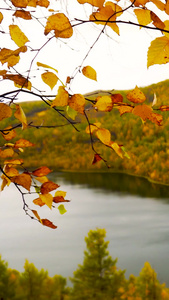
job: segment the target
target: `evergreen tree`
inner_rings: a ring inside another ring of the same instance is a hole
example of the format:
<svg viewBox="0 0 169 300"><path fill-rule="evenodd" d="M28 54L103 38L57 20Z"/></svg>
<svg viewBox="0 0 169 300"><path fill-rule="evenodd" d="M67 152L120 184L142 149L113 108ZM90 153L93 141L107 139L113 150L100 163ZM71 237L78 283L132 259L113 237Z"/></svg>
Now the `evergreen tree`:
<svg viewBox="0 0 169 300"><path fill-rule="evenodd" d="M87 249L84 253L84 258L83 265L79 265L77 270L74 272L74 276L71 280L73 284L71 299L85 300L86 299L91 300L98 299L96 300L102 299L106 300L110 299L114 299L119 293L119 289L123 284L124 280L124 271L117 271L116 267L117 259L113 260L109 254L108 249L107 251L109 241L104 241L106 234L105 229L98 229L94 230L90 230L87 237L85 239Z"/></svg>

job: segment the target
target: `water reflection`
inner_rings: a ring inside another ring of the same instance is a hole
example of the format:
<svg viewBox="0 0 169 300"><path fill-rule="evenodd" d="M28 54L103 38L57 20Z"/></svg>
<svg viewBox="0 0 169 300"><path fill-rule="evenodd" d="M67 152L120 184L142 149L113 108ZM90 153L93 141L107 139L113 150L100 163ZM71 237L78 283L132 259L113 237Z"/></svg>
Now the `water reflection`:
<svg viewBox="0 0 169 300"><path fill-rule="evenodd" d="M77 184L84 185L89 188L100 189L104 190L106 194L107 193L111 193L113 192L133 195L137 195L142 197L155 198L164 198L169 201L169 186L158 184L151 183L147 179L128 175L121 173L70 173L59 173L51 175L57 178L51 178L56 181L58 177L63 179L63 182L72 184L73 185Z"/></svg>

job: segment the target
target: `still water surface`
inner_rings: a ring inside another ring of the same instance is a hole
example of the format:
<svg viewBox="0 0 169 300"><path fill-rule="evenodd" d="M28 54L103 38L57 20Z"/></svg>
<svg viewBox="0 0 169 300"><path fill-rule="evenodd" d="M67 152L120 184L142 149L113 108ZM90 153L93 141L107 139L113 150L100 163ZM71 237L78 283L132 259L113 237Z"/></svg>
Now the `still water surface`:
<svg viewBox="0 0 169 300"><path fill-rule="evenodd" d="M43 207L38 210L41 217L47 217L59 227L54 230L45 227L25 216L20 196L15 189L10 187L0 194L0 251L2 258L8 261L10 267L22 271L24 263L26 258L38 268L48 269L50 275L59 274L66 277L72 276L74 270L76 270L78 264L83 262L83 252L85 248L84 238L90 229L101 228L105 228L107 232L107 240L110 240L109 249L110 255L114 258L118 257L118 261L117 266L122 269L126 269L126 276L132 273L138 275L145 261L149 261L151 265L156 271L160 282L166 282L169 287L169 187L151 184L144 179L137 178L121 174L77 174L69 173L65 174L54 174L51 179L61 185L59 189L67 191L67 198L72 201L66 204L67 213L63 215L59 215L58 209L52 211Z"/></svg>

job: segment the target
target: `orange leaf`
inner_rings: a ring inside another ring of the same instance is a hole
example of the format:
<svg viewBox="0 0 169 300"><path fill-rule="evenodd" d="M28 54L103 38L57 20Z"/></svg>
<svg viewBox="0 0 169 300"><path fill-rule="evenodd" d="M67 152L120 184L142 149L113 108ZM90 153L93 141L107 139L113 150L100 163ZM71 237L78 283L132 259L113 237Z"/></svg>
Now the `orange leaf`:
<svg viewBox="0 0 169 300"><path fill-rule="evenodd" d="M68 18L62 13L56 13L58 14L51 15L47 20L47 21L44 34L47 35L50 31L54 30L55 34L56 37L65 38L69 38L72 36L73 32L73 30Z"/></svg>
<svg viewBox="0 0 169 300"><path fill-rule="evenodd" d="M23 173L21 174L20 174L17 176L12 177L11 181L19 185L20 185L29 191L30 191L31 183L32 180L30 175L28 174Z"/></svg>
<svg viewBox="0 0 169 300"><path fill-rule="evenodd" d="M101 156L100 155L96 153L94 156L94 158L92 162L92 166L93 165L100 161L101 160L102 160Z"/></svg>
<svg viewBox="0 0 169 300"><path fill-rule="evenodd" d="M2 135L6 141L8 141L12 139L16 136L16 131L12 129L12 126L10 126L6 127L3 131L4 132L1 132Z"/></svg>
<svg viewBox="0 0 169 300"><path fill-rule="evenodd" d="M3 19L3 15L0 11L0 23L1 23Z"/></svg>
<svg viewBox="0 0 169 300"><path fill-rule="evenodd" d="M5 118L11 117L12 113L12 112L11 108L7 105L3 103L0 103L0 121L4 119Z"/></svg>
<svg viewBox="0 0 169 300"><path fill-rule="evenodd" d="M111 136L110 131L104 128L100 128L96 131L96 135L101 142L106 145L110 145L109 144L111 140Z"/></svg>
<svg viewBox="0 0 169 300"><path fill-rule="evenodd" d="M45 203L39 198L37 198L33 200L33 202L35 205L39 205L41 207L45 205Z"/></svg>
<svg viewBox="0 0 169 300"><path fill-rule="evenodd" d="M4 171L5 173L8 177L13 177L19 175L19 174L18 170L12 167L6 166Z"/></svg>
<svg viewBox="0 0 169 300"><path fill-rule="evenodd" d="M3 79L5 79L13 81L16 87L23 88L27 88L25 89L31 90L31 86L32 86L30 81L29 81L24 77L20 75L17 75L7 74L3 76Z"/></svg>
<svg viewBox="0 0 169 300"><path fill-rule="evenodd" d="M96 102L97 101L95 105L95 108L99 110L99 111L110 112L112 110L113 106L112 98L109 96L100 96L96 98Z"/></svg>
<svg viewBox="0 0 169 300"><path fill-rule="evenodd" d="M70 200L65 200L63 196L54 196L53 199L54 204L55 203L66 202L70 202Z"/></svg>
<svg viewBox="0 0 169 300"><path fill-rule="evenodd" d="M20 10L16 10L16 11L13 15L13 16L27 20L28 20L32 19L31 15L29 11Z"/></svg>
<svg viewBox="0 0 169 300"><path fill-rule="evenodd" d="M132 112L134 114L140 117L142 117L140 118L144 121L146 121L146 120L151 118L152 111L151 107L148 106L144 104L140 105L135 106Z"/></svg>
<svg viewBox="0 0 169 300"><path fill-rule="evenodd" d="M93 6L98 7L102 7L104 3L105 0L77 0L80 4L83 4L87 3L92 5Z"/></svg>
<svg viewBox="0 0 169 300"><path fill-rule="evenodd" d="M29 147L35 146L35 145L27 140L21 138L20 140L19 138L19 140L15 142L14 148L18 148Z"/></svg>
<svg viewBox="0 0 169 300"><path fill-rule="evenodd" d="M142 91L136 86L134 90L133 90L127 94L127 99L132 102L135 103L141 103L145 101L146 99L146 97Z"/></svg>
<svg viewBox="0 0 169 300"><path fill-rule="evenodd" d="M15 7L26 8L28 4L28 0L11 0L12 3Z"/></svg>
<svg viewBox="0 0 169 300"><path fill-rule="evenodd" d="M42 167L41 167L32 172L33 175L39 177L45 176L51 172L52 172L48 167L44 166Z"/></svg>
<svg viewBox="0 0 169 300"><path fill-rule="evenodd" d="M45 226L49 227L53 229L56 229L58 227L56 226L52 223L52 222L47 219L41 219L41 223Z"/></svg>
<svg viewBox="0 0 169 300"><path fill-rule="evenodd" d="M165 28L165 25L156 14L152 11L150 13L151 18L153 22L153 25L158 28L163 29Z"/></svg>
<svg viewBox="0 0 169 300"><path fill-rule="evenodd" d="M37 3L38 6L41 6L47 8L49 6L50 2L47 0L38 0Z"/></svg>
<svg viewBox="0 0 169 300"><path fill-rule="evenodd" d="M143 105L139 105L134 108L133 110L133 114L138 115L136 116L142 117L140 118L144 121L148 120L147 119L156 124L159 126L162 125L163 118L162 115L154 113L153 114L152 108L144 104Z"/></svg>
<svg viewBox="0 0 169 300"><path fill-rule="evenodd" d="M131 113L133 109L133 107L129 106L118 106L117 108L119 111L120 112L120 116L121 116L126 113Z"/></svg>
<svg viewBox="0 0 169 300"><path fill-rule="evenodd" d="M63 86L60 86L58 89L58 93L54 100L53 101L51 105L51 107L58 106L63 106L63 107L68 105L69 95L68 93Z"/></svg>
<svg viewBox="0 0 169 300"><path fill-rule="evenodd" d="M14 154L14 152L12 148L8 148L8 149L1 150L0 148L0 157L3 158L12 157Z"/></svg>
<svg viewBox="0 0 169 300"><path fill-rule="evenodd" d="M69 97L68 105L73 109L77 111L82 114L84 114L85 99L83 95L79 94L74 94L70 99Z"/></svg>
<svg viewBox="0 0 169 300"><path fill-rule="evenodd" d="M97 75L95 70L90 66L86 66L84 67L83 67L82 71L83 75L90 79L97 81Z"/></svg>
<svg viewBox="0 0 169 300"><path fill-rule="evenodd" d="M161 105L159 109L162 111L169 111L169 106L165 105L162 105L162 107Z"/></svg>
<svg viewBox="0 0 169 300"><path fill-rule="evenodd" d="M40 217L36 210L32 210L33 213L38 220L41 221Z"/></svg>
<svg viewBox="0 0 169 300"><path fill-rule="evenodd" d="M111 97L113 105L115 103L119 103L123 102L123 96L120 94L112 94Z"/></svg>
<svg viewBox="0 0 169 300"><path fill-rule="evenodd" d="M40 190L42 194L46 194L49 193L49 192L54 190L58 188L59 186L59 185L51 181L46 181L48 182L43 183Z"/></svg>

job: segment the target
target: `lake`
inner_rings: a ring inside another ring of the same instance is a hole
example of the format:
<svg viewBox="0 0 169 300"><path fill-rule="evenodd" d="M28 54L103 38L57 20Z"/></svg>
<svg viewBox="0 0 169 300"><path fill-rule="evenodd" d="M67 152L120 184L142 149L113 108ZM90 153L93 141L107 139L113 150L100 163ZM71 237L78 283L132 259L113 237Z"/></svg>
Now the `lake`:
<svg viewBox="0 0 169 300"><path fill-rule="evenodd" d="M51 210L47 207L43 207L37 210L41 217L47 217L59 227L55 230L45 227L27 217L22 209L22 201L19 193L12 186L7 188L1 193L0 200L0 252L4 260L8 261L10 267L22 271L26 257L31 262L33 262L38 269L48 269L50 275L59 274L65 277L73 276L73 271L77 269L77 265L83 262L83 252L85 248L84 238L90 229L101 228L105 228L107 232L107 240L110 240L109 249L110 255L114 258L118 257L117 268L126 269L126 278L131 274L138 275L145 261L149 261L152 267L156 270L158 278L162 282L166 282L169 287L169 187L153 184L144 179L123 174L97 173L75 173L53 173L50 178L61 186L59 190L67 191L66 199L72 200L64 205L67 211L64 215L60 215L58 209ZM32 195L29 200L30 206L35 209L31 203Z"/></svg>

